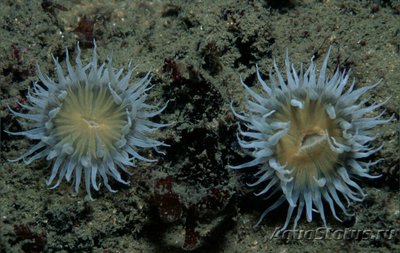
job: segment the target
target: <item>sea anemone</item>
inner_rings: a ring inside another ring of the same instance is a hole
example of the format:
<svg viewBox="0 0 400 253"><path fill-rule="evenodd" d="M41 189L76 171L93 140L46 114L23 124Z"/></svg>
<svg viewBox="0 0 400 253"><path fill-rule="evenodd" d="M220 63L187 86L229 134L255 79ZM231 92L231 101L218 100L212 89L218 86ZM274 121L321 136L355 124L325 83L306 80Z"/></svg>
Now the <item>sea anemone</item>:
<svg viewBox="0 0 400 253"><path fill-rule="evenodd" d="M355 89L355 81L348 87L349 72L341 72L338 68L331 78L326 77L330 48L317 77L316 68L312 58L309 68L304 72L301 66L299 74L290 62L287 53L285 62L286 68L286 81L274 61L275 76L270 72L269 76L271 84L269 85L263 80L257 65L257 77L262 87L262 93L258 93L240 81L251 97L246 96L246 112L242 114L236 113L231 104L234 115L244 122L245 131L239 127L238 143L254 158L250 161L236 166L229 166L233 169L241 169L257 166L256 181L248 186L253 187L266 186L254 195L268 197L281 191L280 197L264 211L256 225L258 225L266 215L286 201L289 205L285 223L281 231L286 229L297 206L297 212L292 229L295 230L304 208L308 222L312 222L312 212L318 212L325 226L326 222L323 202L327 202L335 219L341 221L335 210L335 203L347 216L354 215L349 213L344 204L344 198L349 206L351 201L361 202L366 195L353 178L357 177L373 178L380 177L369 175L369 168L380 161L363 161L369 156L380 150L382 146L375 148L369 145L375 138L374 127L391 121L381 119L384 112L376 116L366 116L387 102L366 105L370 98L359 100L362 95L379 84L379 83Z"/></svg>
<svg viewBox="0 0 400 253"><path fill-rule="evenodd" d="M27 165L36 160L45 157L47 161L52 161L52 170L46 185L50 185L58 174L58 180L51 188L57 188L64 177L69 182L73 177L75 185L75 191L78 192L83 171L87 194L91 197L91 187L98 191L97 177L101 177L104 184L109 191L115 192L108 183L110 176L122 184L129 184L121 176L119 169L129 174L127 167L135 167L135 159L152 163L157 160L147 158L139 154L140 150L144 148L152 148L161 153L156 147L168 145L147 136L152 132L169 124L154 123L148 119L159 114L166 108L157 109L158 106L146 104L147 92L150 88L151 76L149 72L138 82L132 85L129 81L134 69L129 62L127 74L122 77L123 69L115 73L109 59L107 64L98 65L95 43L91 62L83 67L80 56L81 50L77 44L76 66L72 66L69 59L68 51L66 51L66 66L69 73L65 76L58 60L53 57L58 81L54 81L42 73L37 65L37 71L40 81L33 84L32 92L28 92L27 98L28 104L18 104L27 111L22 113L9 109L15 116L28 120L19 122L29 130L17 132L7 132L13 135L21 135L40 142L30 148L23 154L12 162L23 160Z"/></svg>

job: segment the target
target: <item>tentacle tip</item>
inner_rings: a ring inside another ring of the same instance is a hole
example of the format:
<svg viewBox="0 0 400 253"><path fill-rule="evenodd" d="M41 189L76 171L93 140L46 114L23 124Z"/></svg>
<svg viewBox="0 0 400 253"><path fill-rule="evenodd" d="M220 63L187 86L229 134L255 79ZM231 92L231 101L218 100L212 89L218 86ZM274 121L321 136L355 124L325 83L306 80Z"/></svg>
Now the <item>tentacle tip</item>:
<svg viewBox="0 0 400 253"><path fill-rule="evenodd" d="M227 166L228 169L237 170L241 169L241 167L240 166L228 165Z"/></svg>
<svg viewBox="0 0 400 253"><path fill-rule="evenodd" d="M261 220L257 222L253 227L253 229L258 229L259 226L261 222Z"/></svg>
<svg viewBox="0 0 400 253"><path fill-rule="evenodd" d="M16 158L18 159L7 159L7 161L13 163L18 161L22 159L20 158Z"/></svg>
<svg viewBox="0 0 400 253"><path fill-rule="evenodd" d="M96 200L92 197L91 193L87 193L86 197L85 195L85 200L90 201L91 202Z"/></svg>
<svg viewBox="0 0 400 253"><path fill-rule="evenodd" d="M120 182L125 185L130 185L130 181L126 181L122 180Z"/></svg>
<svg viewBox="0 0 400 253"><path fill-rule="evenodd" d="M52 190L57 188L59 184L57 184L56 185L49 187L51 188L48 188Z"/></svg>

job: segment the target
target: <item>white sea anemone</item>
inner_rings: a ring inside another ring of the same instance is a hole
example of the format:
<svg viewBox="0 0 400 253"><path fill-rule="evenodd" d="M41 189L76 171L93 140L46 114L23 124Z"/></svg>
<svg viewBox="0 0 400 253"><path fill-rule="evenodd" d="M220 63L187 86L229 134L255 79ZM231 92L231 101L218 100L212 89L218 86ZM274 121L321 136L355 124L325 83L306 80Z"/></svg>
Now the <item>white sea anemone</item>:
<svg viewBox="0 0 400 253"><path fill-rule="evenodd" d="M73 178L75 182L75 191L78 192L83 172L87 194L91 197L90 189L100 190L96 178L101 177L102 181L109 191L114 192L108 182L110 176L120 183L127 184L122 178L119 169L129 174L126 167L135 167L135 159L148 162L156 161L139 155L141 148L153 148L158 152L157 147L167 145L148 136L151 132L168 125L151 122L149 118L160 114L167 105L157 111L157 106L146 104L147 91L151 89L150 83L151 77L149 72L140 81L134 84L130 84L130 78L134 70L130 63L126 75L122 77L123 69L115 73L109 59L107 64L98 65L95 44L93 51L93 58L87 65L83 66L80 57L81 50L77 44L76 66L72 66L69 59L68 51L66 51L66 63L68 74L64 75L63 70L57 59L54 60L58 81L54 81L47 76L42 74L38 66L38 76L41 83L35 82L32 91L27 94L27 104L19 104L22 108L26 109L28 113L22 113L10 110L15 116L28 120L20 123L30 130L18 132L7 132L13 135L21 135L39 142L27 150L23 155L12 161L24 160L26 164L43 157L52 162L52 171L46 185L50 185L58 174L58 180L51 188L57 188L64 177L68 182Z"/></svg>
<svg viewBox="0 0 400 253"><path fill-rule="evenodd" d="M383 147L373 148L368 144L375 139L374 127L391 121L381 119L383 112L376 117L368 117L367 114L382 106L385 102L365 106L369 98L358 101L364 93L378 85L378 83L356 89L354 80L349 88L347 86L350 73L337 70L331 78L326 77L329 54L329 50L317 77L316 66L312 59L309 68L304 72L302 66L298 74L286 55L286 81L274 62L275 76L270 72L270 86L263 80L257 66L257 77L262 87L262 93L257 93L241 81L251 98L246 97L246 112L240 115L232 108L234 115L244 122L245 130L239 129L238 141L241 147L246 150L254 159L249 162L235 166L229 166L233 169L241 169L257 166L259 170L255 175L258 179L248 186L266 185L261 191L256 193L257 196L269 194L266 198L281 191L279 199L267 208L261 216L257 224L271 211L287 201L289 205L286 221L281 231L286 229L296 208L297 212L294 222L294 231L305 207L307 221L312 222L312 212L318 212L326 227L326 220L323 205L324 200L328 205L334 217L341 222L335 211L336 204L346 215L350 215L343 202L344 198L349 205L351 201L361 202L366 195L358 184L352 179L356 177L377 178L369 174L370 167L379 161L360 162L359 158L367 158Z"/></svg>

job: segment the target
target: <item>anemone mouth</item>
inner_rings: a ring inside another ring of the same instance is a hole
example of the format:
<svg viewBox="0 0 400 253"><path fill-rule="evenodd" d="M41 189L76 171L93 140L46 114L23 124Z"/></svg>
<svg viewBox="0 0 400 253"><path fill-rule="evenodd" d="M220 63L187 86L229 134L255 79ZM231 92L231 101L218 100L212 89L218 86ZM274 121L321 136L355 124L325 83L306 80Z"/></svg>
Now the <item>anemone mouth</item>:
<svg viewBox="0 0 400 253"><path fill-rule="evenodd" d="M319 100L314 101L310 100L298 101L303 105L299 107L288 104L270 120L275 121L283 121L290 122L290 128L287 134L280 139L276 147L276 152L278 160L282 165L287 165L289 169L294 169L294 182L303 186L310 186L310 184L315 184L314 177L327 176L331 175L334 171L337 165L341 163L342 157L339 153L333 151L330 147L329 142L329 138L333 138L338 141L343 139L339 125L337 124L337 120L331 119L324 109L326 106Z"/></svg>
<svg viewBox="0 0 400 253"><path fill-rule="evenodd" d="M79 87L69 88L67 92L68 94L62 104L58 113L53 120L54 124L53 134L61 143L70 145L77 154L87 154L92 157L96 157L103 155L109 154L113 146L122 136L121 130L127 122L123 106L116 103L113 99L108 89L104 87Z"/></svg>
<svg viewBox="0 0 400 253"><path fill-rule="evenodd" d="M326 136L323 130L321 129L317 129L316 131L314 130L308 131L301 136L301 143L299 151L300 154L303 154L307 152L307 150L315 150L315 146L316 147L326 140Z"/></svg>

